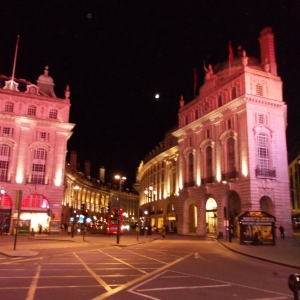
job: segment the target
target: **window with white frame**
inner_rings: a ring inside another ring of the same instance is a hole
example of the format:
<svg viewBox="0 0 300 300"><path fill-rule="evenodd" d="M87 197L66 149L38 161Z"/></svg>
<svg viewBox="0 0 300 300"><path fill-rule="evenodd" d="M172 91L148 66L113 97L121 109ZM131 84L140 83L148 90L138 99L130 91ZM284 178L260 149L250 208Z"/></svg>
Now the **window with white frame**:
<svg viewBox="0 0 300 300"><path fill-rule="evenodd" d="M14 108L14 103L10 101L7 101L5 104L5 110L4 108L5 112L13 112Z"/></svg>
<svg viewBox="0 0 300 300"><path fill-rule="evenodd" d="M45 149L41 148L38 148L34 150L33 161L32 170L32 174L31 183L38 184L44 184L45 182L46 163L47 159L47 152Z"/></svg>
<svg viewBox="0 0 300 300"><path fill-rule="evenodd" d="M28 108L27 114L29 115L36 116L36 106L32 105L29 105Z"/></svg>
<svg viewBox="0 0 300 300"><path fill-rule="evenodd" d="M52 119L57 119L58 112L57 109L50 109L49 114L49 118Z"/></svg>
<svg viewBox="0 0 300 300"><path fill-rule="evenodd" d="M10 159L10 148L9 146L5 144L1 144L0 147L0 181L7 181L8 179L9 157Z"/></svg>
<svg viewBox="0 0 300 300"><path fill-rule="evenodd" d="M257 151L258 165L258 169L262 171L268 171L269 169L269 145L268 136L264 133L259 133L257 136Z"/></svg>

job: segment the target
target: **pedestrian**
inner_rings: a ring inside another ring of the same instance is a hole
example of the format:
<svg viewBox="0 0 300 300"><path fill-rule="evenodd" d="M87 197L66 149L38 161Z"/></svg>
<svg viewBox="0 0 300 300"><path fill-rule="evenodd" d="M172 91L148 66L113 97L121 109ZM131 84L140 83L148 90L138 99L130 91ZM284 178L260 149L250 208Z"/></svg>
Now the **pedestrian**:
<svg viewBox="0 0 300 300"><path fill-rule="evenodd" d="M38 224L39 230L39 234L43 233L42 232L42 225L40 224Z"/></svg>
<svg viewBox="0 0 300 300"><path fill-rule="evenodd" d="M34 228L32 228L31 233L31 237L34 238L35 238L35 233Z"/></svg>
<svg viewBox="0 0 300 300"><path fill-rule="evenodd" d="M281 224L279 228L279 229L281 236L281 238L285 238L285 231L283 226Z"/></svg>
<svg viewBox="0 0 300 300"><path fill-rule="evenodd" d="M166 229L163 225L162 230L162 238L165 238L166 230Z"/></svg>

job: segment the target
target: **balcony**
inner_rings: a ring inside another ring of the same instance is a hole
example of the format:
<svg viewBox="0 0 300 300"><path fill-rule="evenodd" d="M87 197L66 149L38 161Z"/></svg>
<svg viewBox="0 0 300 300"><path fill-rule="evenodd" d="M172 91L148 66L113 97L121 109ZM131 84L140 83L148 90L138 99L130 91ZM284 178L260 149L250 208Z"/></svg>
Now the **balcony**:
<svg viewBox="0 0 300 300"><path fill-rule="evenodd" d="M255 173L256 177L260 177L261 179L261 177L266 178L264 177L271 178L276 178L276 172L275 168L273 169L262 169L257 167L255 170Z"/></svg>
<svg viewBox="0 0 300 300"><path fill-rule="evenodd" d="M235 170L225 173L222 173L222 181L230 181L230 180L238 178L238 172Z"/></svg>
<svg viewBox="0 0 300 300"><path fill-rule="evenodd" d="M0 175L0 181L3 182L11 182L11 176L5 175Z"/></svg>
<svg viewBox="0 0 300 300"><path fill-rule="evenodd" d="M26 184L43 185L48 185L49 181L48 183L48 178L43 177L29 176L26 179Z"/></svg>

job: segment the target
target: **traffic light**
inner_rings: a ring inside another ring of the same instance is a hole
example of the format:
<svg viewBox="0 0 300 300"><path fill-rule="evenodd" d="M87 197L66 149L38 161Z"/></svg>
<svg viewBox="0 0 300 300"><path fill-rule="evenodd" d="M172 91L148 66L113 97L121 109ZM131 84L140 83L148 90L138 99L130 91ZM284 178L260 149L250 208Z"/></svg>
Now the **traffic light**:
<svg viewBox="0 0 300 300"><path fill-rule="evenodd" d="M86 218L88 215L89 210L87 209L85 209L83 214Z"/></svg>
<svg viewBox="0 0 300 300"><path fill-rule="evenodd" d="M110 202L108 202L107 211L107 213L110 213L111 211L111 206Z"/></svg>
<svg viewBox="0 0 300 300"><path fill-rule="evenodd" d="M84 216L85 214L85 204L81 204L81 212Z"/></svg>

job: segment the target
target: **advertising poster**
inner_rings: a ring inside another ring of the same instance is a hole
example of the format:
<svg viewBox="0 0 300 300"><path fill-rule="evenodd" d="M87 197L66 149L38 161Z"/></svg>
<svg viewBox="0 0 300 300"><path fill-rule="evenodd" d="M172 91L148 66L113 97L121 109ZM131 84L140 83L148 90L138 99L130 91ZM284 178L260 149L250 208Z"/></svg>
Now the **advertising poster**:
<svg viewBox="0 0 300 300"><path fill-rule="evenodd" d="M17 219L14 219L13 222L13 228L14 228L13 232L14 236L16 234L16 230L18 230L18 235L30 235L30 230L31 220L19 220L18 228L17 225Z"/></svg>

